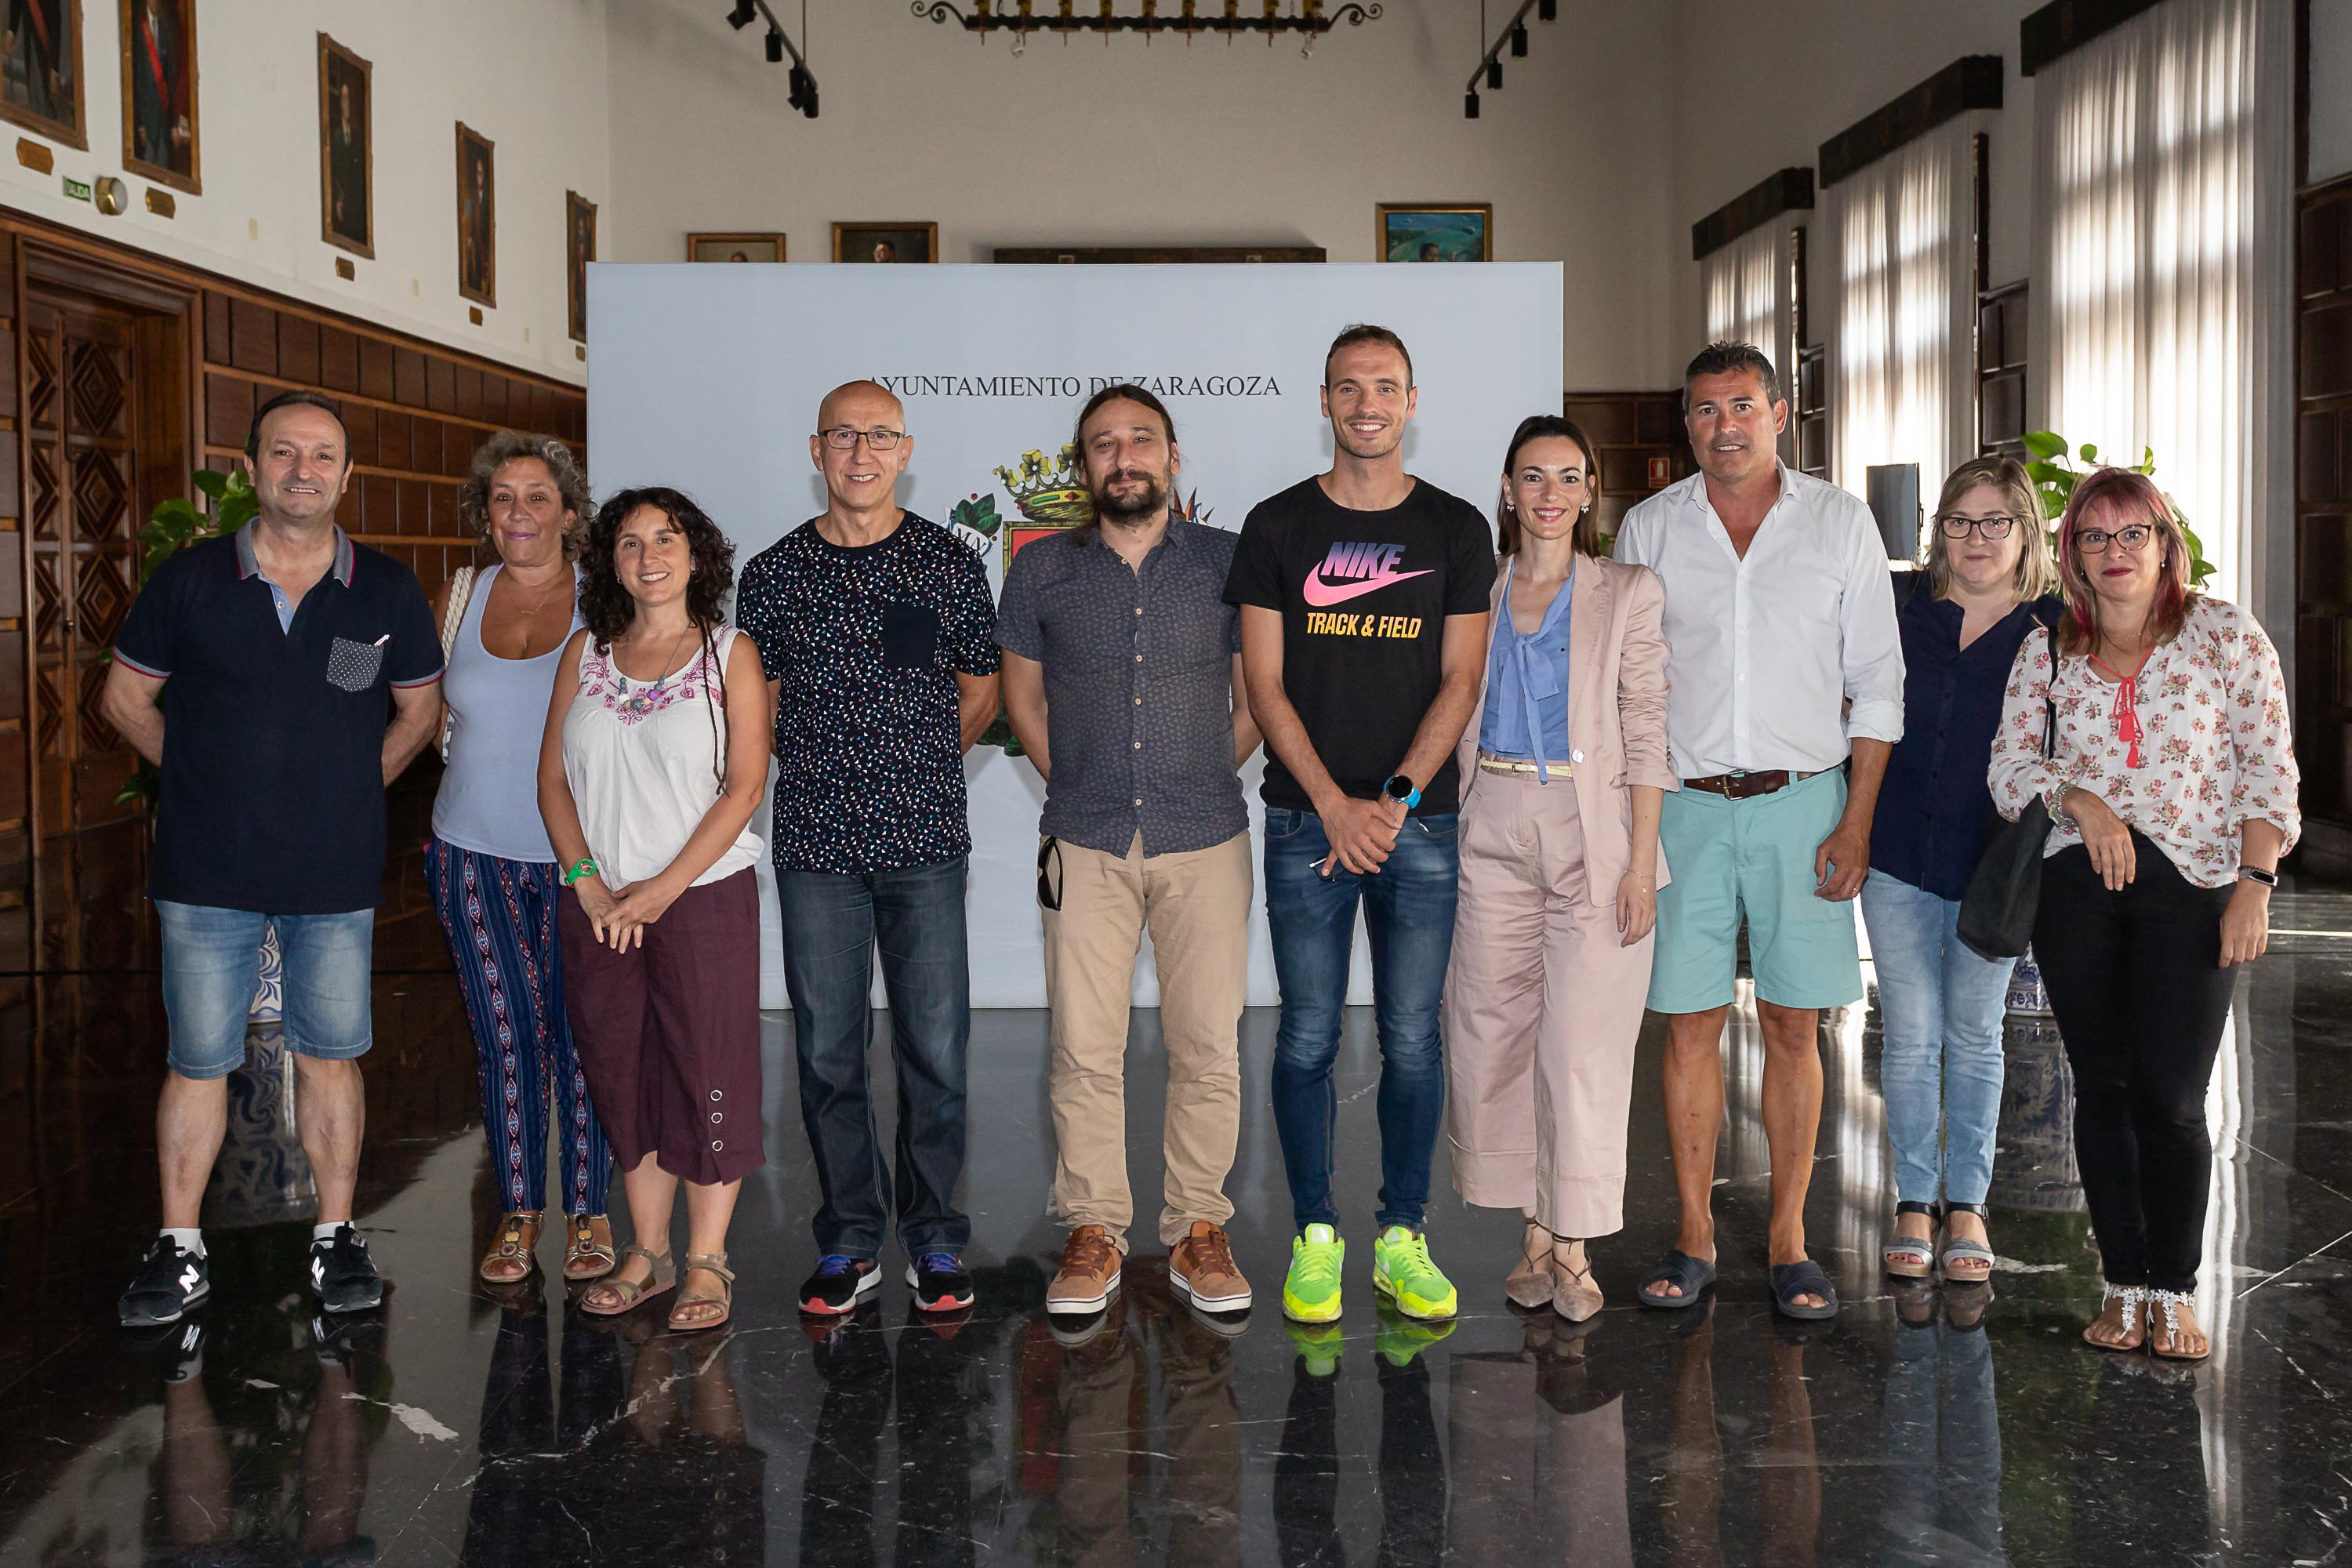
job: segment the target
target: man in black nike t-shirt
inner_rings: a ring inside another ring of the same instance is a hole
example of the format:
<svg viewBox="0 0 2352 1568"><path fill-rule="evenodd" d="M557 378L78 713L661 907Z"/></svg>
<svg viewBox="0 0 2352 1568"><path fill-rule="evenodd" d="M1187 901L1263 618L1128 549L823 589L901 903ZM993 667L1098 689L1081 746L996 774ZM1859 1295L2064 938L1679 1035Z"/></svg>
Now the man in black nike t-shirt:
<svg viewBox="0 0 2352 1568"><path fill-rule="evenodd" d="M1382 1067L1378 1099L1383 1182L1377 1215L1374 1286L1409 1317L1452 1318L1457 1293L1429 1258L1422 1230L1444 1093L1438 1011L1455 916L1457 771L1453 752L1477 699L1495 565L1489 525L1472 505L1404 472L1402 436L1418 404L1408 352L1392 331L1357 325L1340 333L1327 356L1322 402L1336 440L1333 468L1258 504L1244 521L1224 597L1239 606L1248 698L1267 742L1265 883L1282 1005L1272 1096L1298 1229L1283 1306L1298 1321L1328 1321L1339 1314L1343 1250L1331 1179L1336 1102L1332 1081L1359 900L1371 938Z"/></svg>

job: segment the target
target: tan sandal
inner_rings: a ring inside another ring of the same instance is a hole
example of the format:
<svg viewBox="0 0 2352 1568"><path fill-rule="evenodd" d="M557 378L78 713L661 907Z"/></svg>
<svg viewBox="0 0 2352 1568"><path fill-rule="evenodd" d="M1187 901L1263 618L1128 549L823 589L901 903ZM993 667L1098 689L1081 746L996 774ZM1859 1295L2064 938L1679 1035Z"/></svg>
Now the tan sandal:
<svg viewBox="0 0 2352 1568"><path fill-rule="evenodd" d="M668 1326L675 1331L696 1331L718 1327L727 1322L731 1315L731 1288L736 1277L726 1266L726 1254L689 1255L686 1262L686 1272L701 1271L716 1276L723 1282L724 1294L715 1294L700 1291L681 1295L674 1304L668 1319ZM716 1316L705 1319L688 1319L683 1315L695 1308L714 1304L721 1309Z"/></svg>
<svg viewBox="0 0 2352 1568"><path fill-rule="evenodd" d="M509 1286L528 1278L536 1268L535 1247L541 1229L541 1215L534 1210L507 1213L501 1219L496 1241L478 1265L478 1274L485 1282Z"/></svg>
<svg viewBox="0 0 2352 1568"><path fill-rule="evenodd" d="M2152 1289L2147 1293L2148 1300L2147 1347L2158 1360L2177 1362L2201 1362L2209 1357L2211 1351L2211 1336L2196 1324L2193 1314L2194 1293ZM2190 1337L2205 1342L2202 1350L2183 1349L2193 1342ZM2184 1308L2191 1312L2187 1324L2181 1320Z"/></svg>
<svg viewBox="0 0 2352 1568"><path fill-rule="evenodd" d="M1589 1246L1586 1250L1586 1267L1577 1269L1569 1261L1580 1242L1556 1237L1549 1261L1554 1282L1551 1304L1556 1314L1571 1323L1582 1323L1596 1315L1603 1307L1603 1296L1593 1279ZM1568 1256L1562 1257L1561 1247L1568 1247Z"/></svg>
<svg viewBox="0 0 2352 1568"><path fill-rule="evenodd" d="M2147 1342L2146 1303L2149 1291L2144 1287L2122 1287L2107 1282L2103 1288L2101 1314L2082 1332L2084 1342L2103 1351L2128 1353L2140 1350ZM2108 1303L2119 1304L2117 1336L2111 1340L2099 1336Z"/></svg>
<svg viewBox="0 0 2352 1568"><path fill-rule="evenodd" d="M581 1308L592 1315L614 1317L627 1313L646 1300L674 1289L677 1279L670 1255L657 1255L634 1243L621 1250L621 1258L640 1257L647 1260L652 1270L646 1281L635 1282L609 1277L595 1282L581 1299Z"/></svg>
<svg viewBox="0 0 2352 1568"><path fill-rule="evenodd" d="M568 1280L591 1280L604 1278L616 1268L618 1258L613 1245L610 1223L605 1214L569 1215L571 1232L563 1274Z"/></svg>
<svg viewBox="0 0 2352 1568"><path fill-rule="evenodd" d="M1554 1287L1549 1258L1552 1239L1550 1233L1532 1219L1524 1222L1522 1257L1505 1281L1507 1299L1515 1305L1528 1310L1538 1310L1551 1303Z"/></svg>

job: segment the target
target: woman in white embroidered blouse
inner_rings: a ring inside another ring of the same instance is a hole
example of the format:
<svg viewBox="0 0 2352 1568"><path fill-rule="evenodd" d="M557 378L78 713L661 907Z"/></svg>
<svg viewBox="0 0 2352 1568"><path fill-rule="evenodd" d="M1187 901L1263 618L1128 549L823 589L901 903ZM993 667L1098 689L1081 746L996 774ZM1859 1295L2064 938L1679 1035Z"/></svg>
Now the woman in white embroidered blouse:
<svg viewBox="0 0 2352 1568"><path fill-rule="evenodd" d="M2202 1106L2240 966L2263 953L2276 862L2299 833L2298 788L2283 677L2274 647L2249 613L2189 590L2187 542L2161 492L2138 472L2108 467L2081 481L2059 526L2059 559L2068 613L2058 632L2054 675L2048 639L2029 637L2014 661L1988 774L1995 805L2012 821L2039 795L2053 813L2033 943L2076 1081L2076 1154L2107 1281L2101 1313L2084 1336L2098 1348L2202 1360L2210 1345L2193 1311L2211 1155ZM2043 758L2045 721L2055 721L2050 756Z"/></svg>

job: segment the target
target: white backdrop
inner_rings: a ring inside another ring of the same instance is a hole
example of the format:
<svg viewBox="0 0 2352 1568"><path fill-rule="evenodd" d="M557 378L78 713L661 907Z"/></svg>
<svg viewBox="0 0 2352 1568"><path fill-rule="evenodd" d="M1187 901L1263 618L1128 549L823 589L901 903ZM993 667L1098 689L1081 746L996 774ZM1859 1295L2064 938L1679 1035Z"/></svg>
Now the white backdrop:
<svg viewBox="0 0 2352 1568"><path fill-rule="evenodd" d="M914 447L898 499L909 510L945 524L960 505L1003 521L968 531L999 588L1011 531L1027 524L998 468L1021 476L1024 453L1038 452L1052 469L1086 395L1108 381L1137 380L1160 393L1173 413L1184 467L1178 484L1218 525L1236 530L1255 502L1329 465L1332 442L1317 402L1324 352L1340 327L1372 321L1397 330L1411 349L1422 401L1404 448L1411 471L1490 510L1507 437L1522 416L1561 407L1562 268L1548 264L1119 267L595 265L588 270L593 323L588 441L597 492L657 481L690 492L737 543L739 563L823 509L824 492L806 450L821 395L844 381L871 376L901 392ZM1044 786L1025 762L983 743L966 758L974 845L970 889L972 998L979 1006L1040 1006L1044 1000L1034 861ZM784 1005L772 886L762 867L763 1006ZM1276 1000L1262 904L1253 910L1252 1005ZM1148 952L1138 973L1137 1003L1157 1004ZM1244 770L1255 835L1261 812L1256 759ZM1352 998L1370 999L1360 931Z"/></svg>

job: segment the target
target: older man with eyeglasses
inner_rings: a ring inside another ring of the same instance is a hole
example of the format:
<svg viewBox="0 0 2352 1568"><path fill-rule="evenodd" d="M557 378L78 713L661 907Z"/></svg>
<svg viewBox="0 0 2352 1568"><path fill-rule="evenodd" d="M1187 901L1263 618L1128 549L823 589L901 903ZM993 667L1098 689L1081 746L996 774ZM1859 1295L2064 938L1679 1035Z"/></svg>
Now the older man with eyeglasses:
<svg viewBox="0 0 2352 1568"><path fill-rule="evenodd" d="M772 832L803 1114L824 1196L814 1221L820 1262L799 1295L803 1310L829 1317L851 1312L880 1285L879 1254L893 1212L893 1173L879 1146L866 1065L872 1027L868 987L878 944L898 1084L895 1191L896 1224L919 1310L948 1312L971 1304L971 1283L961 1259L971 1221L952 1205L966 1143L966 1052L971 1021L964 889L971 845L961 756L999 711L995 610L981 560L945 529L899 508L895 487L914 448L900 401L879 384L856 381L825 397L809 450L827 486L827 509L747 563L738 581L736 621L756 641L775 701L778 771Z"/></svg>

